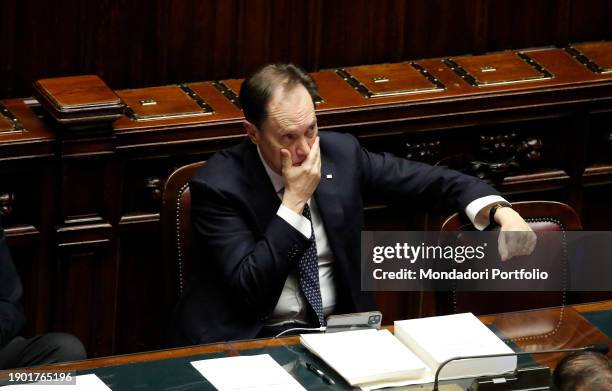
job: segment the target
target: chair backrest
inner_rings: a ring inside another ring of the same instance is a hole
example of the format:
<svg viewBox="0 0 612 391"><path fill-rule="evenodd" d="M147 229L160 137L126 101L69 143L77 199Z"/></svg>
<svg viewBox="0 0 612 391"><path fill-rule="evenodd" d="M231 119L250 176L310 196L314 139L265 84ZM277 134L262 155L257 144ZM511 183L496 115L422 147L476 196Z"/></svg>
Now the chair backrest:
<svg viewBox="0 0 612 391"><path fill-rule="evenodd" d="M534 231L542 231L581 230L582 226L579 217L572 207L563 203L551 201L522 201L512 203L513 207L529 224ZM443 231L458 231L468 229L474 229L469 221L462 215L456 213L445 220L441 229Z"/></svg>
<svg viewBox="0 0 612 391"><path fill-rule="evenodd" d="M161 220L163 254L166 276L166 293L167 305L172 307L182 294L186 286L187 278L192 268L192 251L191 196L188 183L197 171L204 166L206 162L195 162L176 169L168 178L164 186L162 197Z"/></svg>
<svg viewBox="0 0 612 391"><path fill-rule="evenodd" d="M472 312L476 314L486 314L565 305L567 292L452 292L452 297L442 294L438 294L439 313L450 313ZM579 217L572 207L564 203L549 201L523 201L512 203L513 207L528 223L534 231L564 231L581 230L582 226ZM453 214L443 223L441 231L449 231L475 230L472 224L463 215ZM500 293L503 293L503 300L500 300Z"/></svg>

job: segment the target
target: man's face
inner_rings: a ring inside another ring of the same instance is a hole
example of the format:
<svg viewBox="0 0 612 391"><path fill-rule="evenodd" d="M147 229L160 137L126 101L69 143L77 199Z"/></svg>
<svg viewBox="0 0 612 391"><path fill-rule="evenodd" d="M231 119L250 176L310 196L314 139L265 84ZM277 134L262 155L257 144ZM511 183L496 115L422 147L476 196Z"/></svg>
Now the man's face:
<svg viewBox="0 0 612 391"><path fill-rule="evenodd" d="M281 149L287 149L291 154L293 166L300 165L306 158L318 134L316 118L312 99L306 88L300 84L287 91L279 87L273 94L267 107L268 115L261 125L261 129L257 129L253 124L246 123L247 132L253 143L257 144L266 163L277 173L282 176Z"/></svg>

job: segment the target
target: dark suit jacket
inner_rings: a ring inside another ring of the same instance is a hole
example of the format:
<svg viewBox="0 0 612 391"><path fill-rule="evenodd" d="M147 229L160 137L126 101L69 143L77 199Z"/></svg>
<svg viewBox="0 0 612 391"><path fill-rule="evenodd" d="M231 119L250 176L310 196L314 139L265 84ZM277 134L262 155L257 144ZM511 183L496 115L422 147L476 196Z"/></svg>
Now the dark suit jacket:
<svg viewBox="0 0 612 391"><path fill-rule="evenodd" d="M3 229L0 225L0 349L2 348L21 331L25 324L25 318L20 301L22 294L22 286L9 252L5 239Z"/></svg>
<svg viewBox="0 0 612 391"><path fill-rule="evenodd" d="M308 244L308 239L277 215L280 202L260 160L255 146L246 138L241 144L215 154L190 182L196 263L196 279L177 308L176 343L190 344L255 337L275 307L289 272L294 268ZM450 170L401 159L388 154L371 153L363 149L352 135L321 132L322 178L314 194L333 252L337 294L336 312L341 313L370 310L374 308L373 294L360 290L360 235L363 225L363 207L362 194L369 191L389 199L393 198L427 207L442 202L456 210L463 211L468 203L477 198L496 193L494 189L475 178Z"/></svg>

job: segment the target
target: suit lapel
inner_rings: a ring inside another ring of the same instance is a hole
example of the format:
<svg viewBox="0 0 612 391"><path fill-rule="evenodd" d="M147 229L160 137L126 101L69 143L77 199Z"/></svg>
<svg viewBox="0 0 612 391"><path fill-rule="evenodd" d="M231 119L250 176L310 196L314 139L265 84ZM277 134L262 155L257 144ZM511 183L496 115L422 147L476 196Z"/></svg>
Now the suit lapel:
<svg viewBox="0 0 612 391"><path fill-rule="evenodd" d="M331 248L338 265L344 269L347 265L346 257L342 232L344 231L344 211L341 203L337 195L339 192L334 177L336 172L334 163L327 159L322 154L321 180L314 194L314 195L322 220L323 221Z"/></svg>
<svg viewBox="0 0 612 391"><path fill-rule="evenodd" d="M244 151L244 172L247 174L246 181L248 185L241 196L247 199L247 205L251 205L256 216L255 220L259 227L261 233L263 233L273 217L275 216L281 202L264 168L255 146L251 141L247 139Z"/></svg>

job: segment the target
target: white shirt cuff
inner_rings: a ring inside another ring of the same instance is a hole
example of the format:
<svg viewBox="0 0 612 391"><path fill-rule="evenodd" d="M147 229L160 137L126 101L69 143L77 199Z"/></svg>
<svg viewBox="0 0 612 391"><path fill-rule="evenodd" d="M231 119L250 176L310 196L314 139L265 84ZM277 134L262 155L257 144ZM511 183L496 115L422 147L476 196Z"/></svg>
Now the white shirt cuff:
<svg viewBox="0 0 612 391"><path fill-rule="evenodd" d="M465 213L477 230L482 230L489 225L488 213L486 213L494 204L506 204L510 205L510 203L502 197L497 195L491 195L476 199L469 203L465 209Z"/></svg>
<svg viewBox="0 0 612 391"><path fill-rule="evenodd" d="M306 238L310 238L312 234L312 226L311 222L307 218L300 214L295 213L294 211L281 204L276 214L283 219L294 228L304 235Z"/></svg>

